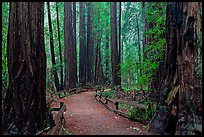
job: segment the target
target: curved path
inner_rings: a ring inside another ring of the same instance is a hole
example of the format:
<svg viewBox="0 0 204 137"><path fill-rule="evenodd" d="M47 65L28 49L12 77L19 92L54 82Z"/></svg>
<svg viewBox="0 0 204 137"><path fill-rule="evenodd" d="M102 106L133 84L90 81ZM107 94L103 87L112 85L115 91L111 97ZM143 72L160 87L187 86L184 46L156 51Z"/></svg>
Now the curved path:
<svg viewBox="0 0 204 137"><path fill-rule="evenodd" d="M70 132L76 135L144 135L148 134L146 130L144 129L142 124L138 123L139 122L132 121L119 115L114 113L107 109L104 105L99 102L95 100L94 96L95 92L91 91L87 92L83 92L78 94L74 94L61 99L51 105L53 106L60 107L56 105L62 100L66 105L67 106L65 114L66 125L65 126L68 130Z"/></svg>

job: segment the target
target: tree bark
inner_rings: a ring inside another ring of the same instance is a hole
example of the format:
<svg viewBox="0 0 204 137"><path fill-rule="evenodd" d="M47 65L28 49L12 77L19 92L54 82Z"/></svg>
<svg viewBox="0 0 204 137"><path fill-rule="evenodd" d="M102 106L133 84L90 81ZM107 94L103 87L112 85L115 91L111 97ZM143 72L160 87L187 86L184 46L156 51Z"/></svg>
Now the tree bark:
<svg viewBox="0 0 204 137"><path fill-rule="evenodd" d="M109 57L110 59L109 54L109 41L108 28L106 30L106 75L105 73L106 77L105 81L109 81L109 72L108 74L109 70L109 59L110 61Z"/></svg>
<svg viewBox="0 0 204 137"><path fill-rule="evenodd" d="M65 6L64 10L65 15L64 20L64 24L65 28L64 32L65 50L65 65L66 69L65 74L65 87L67 90L70 89L75 88L76 86L75 70L74 65L76 62L72 60L77 60L74 57L74 47L75 49L73 42L73 36L72 19L72 3L70 2L65 2L64 6Z"/></svg>
<svg viewBox="0 0 204 137"><path fill-rule="evenodd" d="M145 2L142 2L142 6L143 10L142 12L143 20L144 27L143 40L143 47L144 61L147 56L147 54L144 50L144 48L147 43L147 39L145 35L145 33L147 30L147 23L145 17L145 4L146 6Z"/></svg>
<svg viewBox="0 0 204 137"><path fill-rule="evenodd" d="M120 86L121 84L121 63L120 65L121 61L121 10L122 6L121 8L121 2L119 2L119 25L118 30L119 28L118 32L119 30L119 36L118 37L119 41L118 50L119 54L118 52L118 73L119 71L118 76L118 81Z"/></svg>
<svg viewBox="0 0 204 137"><path fill-rule="evenodd" d="M113 86L117 86L121 84L120 81L121 83L119 76L120 78L119 69L119 59L117 39L117 31L116 10L116 2L111 2L110 11L111 11L110 15L111 21L110 19L111 29L111 56L112 72L112 78Z"/></svg>
<svg viewBox="0 0 204 137"><path fill-rule="evenodd" d="M88 2L87 20L87 81L88 83L92 83L93 81L93 10L92 3L90 2Z"/></svg>
<svg viewBox="0 0 204 137"><path fill-rule="evenodd" d="M136 25L137 29L135 30L137 30L138 40L138 50L139 54L138 52L139 57L138 55L139 59L139 64L141 64L141 52L140 39L139 26L138 21L138 17L136 14ZM138 71L139 69L139 75L140 77L141 73L140 65Z"/></svg>
<svg viewBox="0 0 204 137"><path fill-rule="evenodd" d="M86 72L85 68L86 70L85 65L86 67L85 61L85 57L86 59L85 54L86 47L85 42L85 13L84 15L85 4L84 2L80 2L79 4L80 8L80 19L79 34L79 38L80 44L79 42L80 47L79 56L79 81L81 84L85 84L86 82Z"/></svg>
<svg viewBox="0 0 204 137"><path fill-rule="evenodd" d="M55 60L54 45L53 36L52 27L51 18L50 11L50 7L49 2L47 2L48 14L48 20L49 26L50 40L50 44L51 56L53 68L54 77L55 85L58 92L59 90L59 79L57 73L57 71L55 67L56 63Z"/></svg>
<svg viewBox="0 0 204 137"><path fill-rule="evenodd" d="M100 36L102 35L101 31L101 27L99 24L96 29L97 30L96 45L96 49L95 64L95 74L94 83L97 84L101 84L101 57L100 53L101 55L100 50L101 38ZM100 13L98 12L97 14L98 22L96 23L101 24L100 19Z"/></svg>
<svg viewBox="0 0 204 137"><path fill-rule="evenodd" d="M57 18L57 22L58 36L59 47L60 57L60 70L61 80L61 84L60 88L61 90L64 86L63 79L63 72L62 59L62 53L61 46L60 33L59 21L58 8L58 4L56 1L56 6Z"/></svg>
<svg viewBox="0 0 204 137"><path fill-rule="evenodd" d="M44 3L38 2L31 3L29 2L10 2L10 8L8 34L8 45L7 49L8 63L9 83L4 104L5 112L4 110L3 117L2 128L5 134L22 134L26 135L31 134L35 134L39 130L44 129L48 120L48 112L46 104L46 58L44 40Z"/></svg>
<svg viewBox="0 0 204 137"><path fill-rule="evenodd" d="M98 43L98 39L97 41L96 50L95 58L95 62L94 66L95 64L94 68L95 66L94 80L94 84L97 85L98 83L98 70L99 72L98 67L98 53L99 55L98 50L99 50Z"/></svg>
<svg viewBox="0 0 204 137"><path fill-rule="evenodd" d="M77 84L78 80L77 75L77 58L76 45L77 45L76 42L76 2L73 2L73 48L74 56L73 54L74 58L73 56L74 60L73 59L74 63L74 69L73 67L74 73L74 82L75 80Z"/></svg>
<svg viewBox="0 0 204 137"><path fill-rule="evenodd" d="M199 35L203 35L198 31L201 31L197 28L201 28L201 23L198 22L198 18L201 18L199 14L198 14L201 10L202 3L196 2L173 2L168 4L167 8L166 35L167 43L166 47L165 64L165 73L167 74L163 87L161 91L159 103L159 107L153 119L150 124L150 132L156 132L162 134L168 131L174 134L182 135L197 134L202 134L202 128L200 132L198 127L202 124L202 109L201 86L202 88L201 78L196 75L196 66L197 50L199 46L202 42L198 44ZM161 115L157 115L163 110L167 112L162 119L168 119L170 122L165 122L158 117ZM176 111L173 124L170 118L172 114L172 109L177 108ZM163 121L165 123L161 130L158 129L158 124L162 124ZM157 120L160 119L160 121Z"/></svg>

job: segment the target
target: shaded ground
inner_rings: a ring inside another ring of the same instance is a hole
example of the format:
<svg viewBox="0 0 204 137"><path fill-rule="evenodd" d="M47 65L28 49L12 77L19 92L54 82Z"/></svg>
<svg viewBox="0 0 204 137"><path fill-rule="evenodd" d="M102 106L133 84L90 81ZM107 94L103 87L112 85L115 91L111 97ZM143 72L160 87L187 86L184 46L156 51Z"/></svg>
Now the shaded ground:
<svg viewBox="0 0 204 137"><path fill-rule="evenodd" d="M59 107L59 102L62 101L66 104L67 108L66 107L65 117L66 123L65 128L66 128L72 133L78 135L144 135L148 134L147 132L143 127L143 125L139 123L128 119L114 113L109 110L103 105L99 102L95 100L94 96L95 92L91 91L89 92L83 92L79 94L75 94L71 95L59 100L56 102L52 104L52 106Z"/></svg>

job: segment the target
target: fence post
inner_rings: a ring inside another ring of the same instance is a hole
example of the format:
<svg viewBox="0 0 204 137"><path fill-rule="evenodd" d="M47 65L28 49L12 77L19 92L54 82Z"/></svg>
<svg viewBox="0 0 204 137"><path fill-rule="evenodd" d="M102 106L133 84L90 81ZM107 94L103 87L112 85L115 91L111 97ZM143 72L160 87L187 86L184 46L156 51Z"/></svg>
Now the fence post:
<svg viewBox="0 0 204 137"><path fill-rule="evenodd" d="M60 110L64 104L63 102L60 102Z"/></svg>
<svg viewBox="0 0 204 137"><path fill-rule="evenodd" d="M100 93L99 96L100 99L98 100L101 100L101 95Z"/></svg>
<svg viewBox="0 0 204 137"><path fill-rule="evenodd" d="M118 102L115 102L116 108L117 111L118 109Z"/></svg>
<svg viewBox="0 0 204 137"><path fill-rule="evenodd" d="M108 104L108 98L107 100L108 96L106 96L105 99L106 103L105 101L105 104Z"/></svg>
<svg viewBox="0 0 204 137"><path fill-rule="evenodd" d="M97 96L97 89L96 89L95 93L96 91L95 96L96 98Z"/></svg>
<svg viewBox="0 0 204 137"><path fill-rule="evenodd" d="M50 123L51 128L55 126L56 126L54 119L53 121L53 117L52 113L49 113L49 117Z"/></svg>

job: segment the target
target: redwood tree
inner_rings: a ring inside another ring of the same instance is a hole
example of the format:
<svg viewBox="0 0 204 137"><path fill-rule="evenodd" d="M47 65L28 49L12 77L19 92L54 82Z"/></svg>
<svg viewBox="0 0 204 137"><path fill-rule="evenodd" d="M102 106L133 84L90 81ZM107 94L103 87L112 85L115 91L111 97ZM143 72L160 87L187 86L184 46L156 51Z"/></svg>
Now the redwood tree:
<svg viewBox="0 0 204 137"><path fill-rule="evenodd" d="M109 59L110 61L109 57L110 59L109 55L109 51L108 53L109 47L109 38L110 36L108 34L108 28L106 28L106 48L105 48L106 50L106 54L105 59L106 65L105 69L106 67L105 72L105 81L107 81L108 83L109 79L109 72L108 74L109 70ZM107 22L107 24L108 24L108 23Z"/></svg>
<svg viewBox="0 0 204 137"><path fill-rule="evenodd" d="M48 14L48 20L49 26L50 40L50 47L51 55L52 63L54 78L54 80L57 91L60 90L59 85L59 79L57 73L57 71L55 67L56 63L55 60L54 45L53 37L52 26L50 8L49 2L47 2Z"/></svg>
<svg viewBox="0 0 204 137"><path fill-rule="evenodd" d="M73 17L72 21L73 29L73 59L74 57L73 62L74 64L73 69L74 73L73 71L74 75L74 79L73 80L77 83L78 82L77 73L77 59L76 44L77 46L76 39L76 2L73 2L72 4L73 10L72 15L73 13L72 17Z"/></svg>
<svg viewBox="0 0 204 137"><path fill-rule="evenodd" d="M60 33L59 21L58 8L58 2L56 2L56 6L57 18L57 23L58 37L59 47L60 61L60 69L61 83L61 90L63 86L64 85L63 82L63 72L62 59L62 53L61 46Z"/></svg>
<svg viewBox="0 0 204 137"><path fill-rule="evenodd" d="M64 7L64 14L65 12L64 19L64 28L65 26L64 35L65 51L65 67L66 65L65 72L65 87L66 89L70 89L76 87L76 83L75 72L74 67L76 62L72 60L76 60L76 58L74 58L74 47L75 45L73 43L73 36L72 19L72 3L70 2L65 2Z"/></svg>
<svg viewBox="0 0 204 137"><path fill-rule="evenodd" d="M166 74L165 79L160 95L159 106L155 115L150 124L150 132L163 134L167 132L180 135L195 134L202 133L202 91L201 93L202 81L201 77L203 72L201 70L201 74L197 71L202 69L196 61L199 60L197 52L202 44L202 33L201 27L202 21L201 12L202 2L173 2L168 4L167 8L166 35L167 44L166 46L165 65L163 70Z"/></svg>
<svg viewBox="0 0 204 137"><path fill-rule="evenodd" d="M81 84L85 84L86 82L86 62L85 64L86 58L86 54L85 50L86 52L85 34L85 4L84 2L80 2L79 5L80 18L79 33L79 40L80 44L79 42L80 47L79 54L79 81Z"/></svg>
<svg viewBox="0 0 204 137"><path fill-rule="evenodd" d="M7 91L5 100L4 105L2 128L5 134L34 134L45 127L45 123L48 119L48 113L46 103L46 85L46 57L44 43L44 6L43 2L11 2L10 5L9 21L7 54L8 58L8 62L9 84Z"/></svg>
<svg viewBox="0 0 204 137"><path fill-rule="evenodd" d="M111 33L111 56L112 72L112 78L113 86L116 86L121 84L119 69L119 54L117 40L117 28L116 11L116 2L111 2L110 11L111 11L110 16Z"/></svg>
<svg viewBox="0 0 204 137"><path fill-rule="evenodd" d="M122 17L121 13L122 11L121 2L119 2L119 14L118 29L119 33L118 34L118 45L119 43L118 48L118 75L117 73L118 77L119 86L121 83L121 69L120 71L121 67L121 63L120 65L121 61L122 56L121 58L122 53L121 55L122 51L121 52L122 48L120 47L122 47L121 42L122 44L121 39L121 15Z"/></svg>
<svg viewBox="0 0 204 137"><path fill-rule="evenodd" d="M88 2L87 7L88 8L87 13L87 59L88 57L87 62L87 81L88 83L92 83L93 81L93 10L92 3L90 2Z"/></svg>

